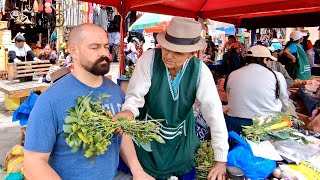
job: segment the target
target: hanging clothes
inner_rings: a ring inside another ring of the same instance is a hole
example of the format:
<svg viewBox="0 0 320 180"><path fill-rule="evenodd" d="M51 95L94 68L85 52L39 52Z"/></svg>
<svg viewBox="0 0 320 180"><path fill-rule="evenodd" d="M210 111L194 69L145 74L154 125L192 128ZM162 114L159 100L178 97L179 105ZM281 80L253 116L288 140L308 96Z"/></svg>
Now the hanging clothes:
<svg viewBox="0 0 320 180"><path fill-rule="evenodd" d="M100 25L99 22L100 9L100 5L96 4L94 4L93 17L93 23L97 25Z"/></svg>
<svg viewBox="0 0 320 180"><path fill-rule="evenodd" d="M106 9L104 9L100 8L99 23L100 27L101 26L106 32L108 28L108 14Z"/></svg>
<svg viewBox="0 0 320 180"><path fill-rule="evenodd" d="M93 14L94 12L93 3L89 3L88 12L88 22L90 23L94 23L93 20Z"/></svg>

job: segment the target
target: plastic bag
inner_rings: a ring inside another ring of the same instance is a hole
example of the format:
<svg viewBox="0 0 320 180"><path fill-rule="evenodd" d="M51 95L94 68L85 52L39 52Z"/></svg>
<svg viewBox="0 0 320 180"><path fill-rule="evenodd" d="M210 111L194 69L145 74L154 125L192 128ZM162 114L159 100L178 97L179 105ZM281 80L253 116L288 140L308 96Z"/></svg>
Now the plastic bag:
<svg viewBox="0 0 320 180"><path fill-rule="evenodd" d="M290 140L285 140L277 141L273 143L274 146L281 156L282 156L288 160L295 162L296 164L300 164L300 162L305 161L309 159L319 151L319 149L317 146L306 144L301 144L295 141L296 140L288 139Z"/></svg>
<svg viewBox="0 0 320 180"><path fill-rule="evenodd" d="M27 125L28 120L30 113L36 102L36 101L41 93L40 91L31 91L29 96L19 107L13 114L12 118L12 122L20 120L20 125L23 126Z"/></svg>
<svg viewBox="0 0 320 180"><path fill-rule="evenodd" d="M232 132L229 132L229 136L235 139L238 143L233 150L229 152L228 157L228 163L227 161L228 166L235 166L242 169L244 172L246 177L252 179L264 179L268 177L274 170L276 167L276 163L275 161L259 157L254 156L251 149L250 145L241 137L236 133L234 131L230 131Z"/></svg>

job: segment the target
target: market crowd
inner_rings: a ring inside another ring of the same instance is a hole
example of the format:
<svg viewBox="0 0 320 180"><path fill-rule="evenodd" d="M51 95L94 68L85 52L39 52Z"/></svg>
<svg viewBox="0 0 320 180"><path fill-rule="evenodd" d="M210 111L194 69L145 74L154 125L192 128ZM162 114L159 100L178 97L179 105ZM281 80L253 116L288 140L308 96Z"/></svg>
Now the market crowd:
<svg viewBox="0 0 320 180"><path fill-rule="evenodd" d="M159 48L150 49L142 53L136 46L142 42L138 39L133 37L128 44L128 56L135 67L125 95L120 87L104 76L109 72L111 60L110 49L110 43L104 29L94 24L83 24L75 27L69 34L68 49L73 61L73 71L67 74L48 88L38 99L30 115L26 135L24 161L24 172L27 179L78 179L131 179L142 180L153 179L164 180L176 175L177 179L190 180L196 178L195 160L194 156L200 144L196 128L198 118L194 115L195 101L202 118L208 126L208 131L214 152L215 163L208 174L208 180L226 179L226 172L228 152L235 146L236 142L228 138L228 131L234 131L240 135L243 125L252 125L252 118L257 115L262 115L268 113L287 112L295 116L295 105L289 97L289 88L293 86L301 87L305 84L314 83L311 79L311 67L319 61L319 40L313 45L305 41L309 34L299 31L295 31L290 34L290 40L284 48L275 45L276 39L270 41L270 45L266 46L259 44L246 49L242 43L236 40L235 36L229 36L229 40L223 47L224 54L218 78L214 79L213 75L206 63L214 61L212 54L208 54L212 61L203 61L196 57L198 51L210 53L214 52L216 47L201 37L201 24L188 18L174 17L171 21L166 31L159 33L156 38ZM120 128L116 131L111 143L105 153L95 158L94 163L85 157L81 151L73 153L65 141L63 124L69 108L74 106L78 96L86 95L90 93L93 97L103 93L111 96L104 102L106 109L114 112L114 119L122 117L132 120L140 120L165 119L161 124L161 131L165 144L152 141L150 145L151 151L133 141L128 135L122 134ZM32 59L37 60L51 58L53 66L58 62L47 45L39 59L29 52ZM15 50L21 48L20 42L26 41L17 37ZM11 60L18 63L20 54L18 54ZM317 105L308 111L313 112Z"/></svg>

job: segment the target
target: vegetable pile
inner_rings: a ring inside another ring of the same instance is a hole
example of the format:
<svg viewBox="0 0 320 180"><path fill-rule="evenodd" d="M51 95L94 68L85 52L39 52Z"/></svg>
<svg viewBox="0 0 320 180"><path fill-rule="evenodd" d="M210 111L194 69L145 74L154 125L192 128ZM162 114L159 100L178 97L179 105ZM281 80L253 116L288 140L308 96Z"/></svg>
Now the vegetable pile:
<svg viewBox="0 0 320 180"><path fill-rule="evenodd" d="M297 139L298 141L302 141L302 143L308 143L308 141L302 136L298 136L298 131L292 128L291 127L293 123L292 122L292 117L290 114L281 112L279 113L271 114L266 116L262 116L254 117L253 120L253 125L249 126L241 126L243 127L242 134L245 138L255 142L259 142L264 140L268 140L272 138L275 139L285 140L286 139Z"/></svg>
<svg viewBox="0 0 320 180"><path fill-rule="evenodd" d="M79 96L76 105L67 111L68 115L65 119L65 124L62 126L65 133L66 142L73 152L79 151L82 147L85 157L89 158L93 158L98 155L104 154L108 147L111 143L111 139L114 135L114 131L119 128L123 129L123 133L127 134L134 138L136 143L150 143L153 139L161 143L165 143L161 136L158 135L161 123L157 120L139 121L130 120L123 118L118 118L118 121L113 121L111 111L106 112L103 106L102 100L110 97L106 95L100 95L97 101L92 100L91 93L87 96Z"/></svg>
<svg viewBox="0 0 320 180"><path fill-rule="evenodd" d="M201 143L200 147L197 152L195 156L196 164L196 171L197 171L196 175L196 179L199 180L207 180L207 177L210 171L214 164L214 153L212 148L211 141L205 141Z"/></svg>

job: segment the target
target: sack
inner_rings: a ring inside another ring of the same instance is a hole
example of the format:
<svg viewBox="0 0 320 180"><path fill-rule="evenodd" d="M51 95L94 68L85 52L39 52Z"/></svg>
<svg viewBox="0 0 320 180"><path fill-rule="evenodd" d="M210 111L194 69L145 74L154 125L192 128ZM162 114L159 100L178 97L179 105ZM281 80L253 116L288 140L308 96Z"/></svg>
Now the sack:
<svg viewBox="0 0 320 180"><path fill-rule="evenodd" d="M228 163L227 161L228 166L235 166L242 169L245 173L245 177L252 179L264 179L268 177L274 170L276 167L276 163L275 161L259 157L254 156L250 146L245 140L236 133L234 131L230 131L228 135L238 141L239 145L238 143L233 150L229 152L228 157Z"/></svg>

